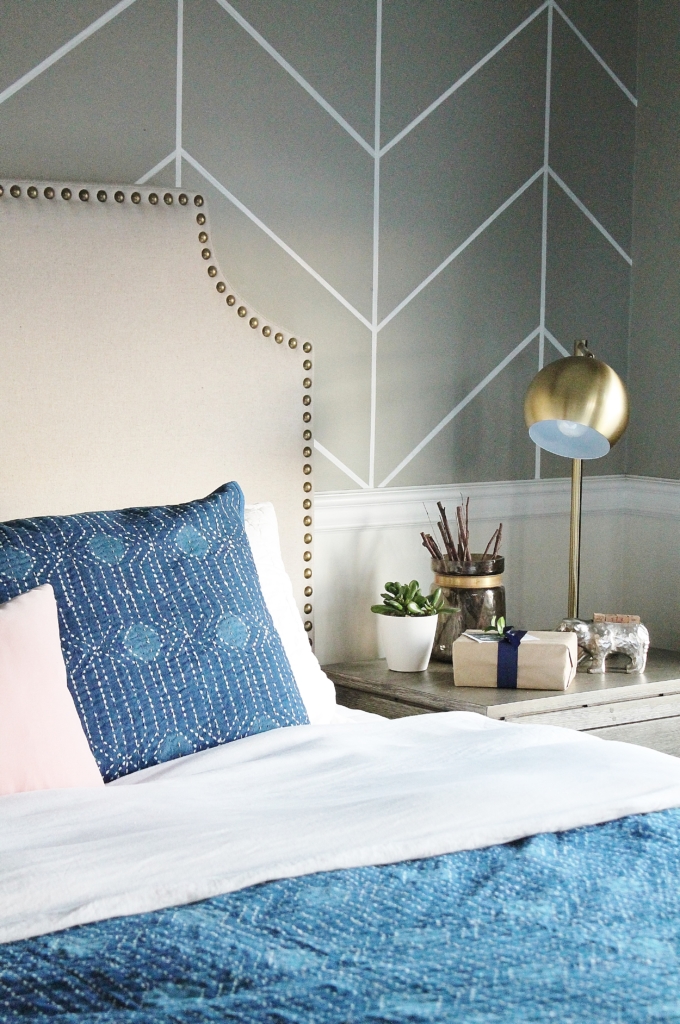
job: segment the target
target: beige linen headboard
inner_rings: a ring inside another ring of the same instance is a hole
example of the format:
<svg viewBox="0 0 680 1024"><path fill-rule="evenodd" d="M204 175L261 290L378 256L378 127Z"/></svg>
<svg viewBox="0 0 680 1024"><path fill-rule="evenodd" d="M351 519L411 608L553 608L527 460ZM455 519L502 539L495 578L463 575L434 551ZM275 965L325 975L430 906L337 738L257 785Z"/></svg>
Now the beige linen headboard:
<svg viewBox="0 0 680 1024"><path fill-rule="evenodd" d="M278 514L285 563L292 578L300 608L310 600L311 576L311 425L311 347L264 318L230 288L214 255L206 206L201 196L179 189L155 190L145 186L0 182L0 519L182 502L203 496L231 478L240 482L248 502L273 501Z"/></svg>

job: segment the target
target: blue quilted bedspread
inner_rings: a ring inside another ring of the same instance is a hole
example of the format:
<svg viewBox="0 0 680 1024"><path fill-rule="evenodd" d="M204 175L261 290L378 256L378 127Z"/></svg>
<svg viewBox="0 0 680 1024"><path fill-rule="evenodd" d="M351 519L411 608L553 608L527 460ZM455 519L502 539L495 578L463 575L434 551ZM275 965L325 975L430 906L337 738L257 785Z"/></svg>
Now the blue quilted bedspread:
<svg viewBox="0 0 680 1024"><path fill-rule="evenodd" d="M332 872L271 883L188 906L98 923L0 947L0 1021L138 1024L149 1022L242 1022L246 1024L377 1024L381 1022L547 1022L680 1022L680 809L557 834L542 835L508 845L386 866Z"/></svg>

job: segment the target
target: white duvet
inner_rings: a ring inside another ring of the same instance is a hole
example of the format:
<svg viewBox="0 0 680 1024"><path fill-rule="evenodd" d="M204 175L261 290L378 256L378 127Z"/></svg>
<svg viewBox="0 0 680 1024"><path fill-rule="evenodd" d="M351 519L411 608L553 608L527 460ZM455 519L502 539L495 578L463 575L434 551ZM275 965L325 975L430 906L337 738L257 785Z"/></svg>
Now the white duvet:
<svg viewBox="0 0 680 1024"><path fill-rule="evenodd" d="M388 721L370 716L346 725L300 726L261 734L141 771L99 789L34 792L0 797L0 940L9 941L100 919L186 903L272 879L337 868L385 863L505 842L543 831L556 831L610 820L627 814L680 806L680 760L636 746L598 740L566 729L496 722L477 715L453 712Z"/></svg>

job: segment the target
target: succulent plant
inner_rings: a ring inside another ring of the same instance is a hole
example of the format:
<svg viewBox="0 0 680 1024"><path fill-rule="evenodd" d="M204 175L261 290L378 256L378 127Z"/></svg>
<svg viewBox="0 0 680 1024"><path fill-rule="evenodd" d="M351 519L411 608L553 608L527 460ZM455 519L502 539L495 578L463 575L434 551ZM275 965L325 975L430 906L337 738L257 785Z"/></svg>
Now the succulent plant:
<svg viewBox="0 0 680 1024"><path fill-rule="evenodd" d="M441 588L437 588L432 594L426 596L421 593L418 581L413 580L408 584L400 584L396 582L389 582L385 584L385 591L380 595L383 599L383 604L371 606L371 611L378 614L397 617L418 616L430 616L451 610L445 606Z"/></svg>

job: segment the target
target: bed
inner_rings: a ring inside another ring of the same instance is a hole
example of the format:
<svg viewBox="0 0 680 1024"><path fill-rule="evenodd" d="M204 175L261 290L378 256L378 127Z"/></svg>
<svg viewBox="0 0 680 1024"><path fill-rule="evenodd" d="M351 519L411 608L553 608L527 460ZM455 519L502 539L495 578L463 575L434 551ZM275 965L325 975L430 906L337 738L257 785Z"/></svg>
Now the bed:
<svg viewBox="0 0 680 1024"><path fill-rule="evenodd" d="M90 184L3 182L0 196L3 394L0 411L0 678L4 630L21 621L27 659L39 657L26 621L51 630L50 667L65 683L44 697L62 708L41 724L32 704L12 733L0 690L0 786L11 754L35 782L0 795L0 1021L428 1021L680 1021L680 761L659 753L556 728L500 723L462 712L388 720L340 708L313 655L312 344L268 321L229 285L214 255L205 200L189 191ZM67 781L51 774L66 745L73 756ZM42 746L30 759L24 754L39 728Z"/></svg>

